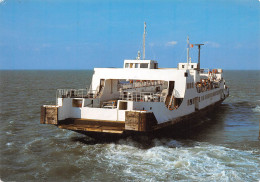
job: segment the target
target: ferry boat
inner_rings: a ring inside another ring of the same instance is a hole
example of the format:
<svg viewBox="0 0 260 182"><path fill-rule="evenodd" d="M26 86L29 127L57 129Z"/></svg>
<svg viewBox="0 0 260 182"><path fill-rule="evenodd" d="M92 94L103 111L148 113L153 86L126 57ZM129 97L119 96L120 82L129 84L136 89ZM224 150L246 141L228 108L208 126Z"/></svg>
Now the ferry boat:
<svg viewBox="0 0 260 182"><path fill-rule="evenodd" d="M177 68L160 68L157 61L153 60L145 59L145 45L146 25L145 23L143 38L143 59L138 51L137 59L130 60L124 60L123 68L94 68L94 72L89 89L58 89L56 95L56 105L43 105L41 108L41 124L52 124L62 129L67 129L91 136L103 134L115 134L119 135L145 133L155 133L168 128L172 128L186 124L182 127L186 127L196 122L196 117L200 117L203 113L207 112L229 96L229 90L225 83L222 69L200 69L200 49L203 44L195 44L198 48L198 63L192 63L189 54L189 50L193 45L189 43L189 37L187 40L187 61L182 63L178 63Z"/></svg>

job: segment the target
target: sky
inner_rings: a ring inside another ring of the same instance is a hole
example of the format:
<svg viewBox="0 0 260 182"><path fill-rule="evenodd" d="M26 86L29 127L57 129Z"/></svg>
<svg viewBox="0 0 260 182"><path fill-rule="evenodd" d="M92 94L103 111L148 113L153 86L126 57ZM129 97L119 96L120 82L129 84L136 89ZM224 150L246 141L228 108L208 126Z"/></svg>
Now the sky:
<svg viewBox="0 0 260 182"><path fill-rule="evenodd" d="M201 51L201 68L221 68L229 70L260 70L260 0L121 0L4 0L0 0L0 70L81 70L92 69L96 67L122 67L124 59L136 59L138 50L142 51L142 45L144 26L145 21L147 25L146 33L146 58L158 61L160 67L176 67L179 62L186 62L187 35L191 44L203 43ZM192 62L197 62L198 49L194 47L190 51Z"/></svg>

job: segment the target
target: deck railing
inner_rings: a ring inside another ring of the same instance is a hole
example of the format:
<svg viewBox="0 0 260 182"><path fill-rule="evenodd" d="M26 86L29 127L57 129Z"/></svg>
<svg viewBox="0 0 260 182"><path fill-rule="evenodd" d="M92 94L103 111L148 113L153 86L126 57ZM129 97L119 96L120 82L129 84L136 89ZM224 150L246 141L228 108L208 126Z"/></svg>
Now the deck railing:
<svg viewBox="0 0 260 182"><path fill-rule="evenodd" d="M158 86L159 86L163 85L163 81L135 81L133 82L119 83L118 86L118 88L122 88L123 90L130 89L138 88L143 87Z"/></svg>
<svg viewBox="0 0 260 182"><path fill-rule="evenodd" d="M121 92L120 96L120 100L124 100L140 102L163 102L165 98L163 97L161 97L161 95L157 93L147 92Z"/></svg>
<svg viewBox="0 0 260 182"><path fill-rule="evenodd" d="M97 90L80 89L58 89L56 93L56 98L95 98L97 96L98 92Z"/></svg>
<svg viewBox="0 0 260 182"><path fill-rule="evenodd" d="M59 98L66 98L70 97L71 98L82 98L87 97L88 93L88 90L86 89L58 89L56 93L56 97Z"/></svg>

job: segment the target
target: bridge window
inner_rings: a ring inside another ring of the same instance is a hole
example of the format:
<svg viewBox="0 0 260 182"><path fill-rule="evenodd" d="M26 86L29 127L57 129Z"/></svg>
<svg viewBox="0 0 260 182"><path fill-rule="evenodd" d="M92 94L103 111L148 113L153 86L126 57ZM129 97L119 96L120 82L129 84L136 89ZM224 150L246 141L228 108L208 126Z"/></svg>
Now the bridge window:
<svg viewBox="0 0 260 182"><path fill-rule="evenodd" d="M140 68L148 68L148 63L141 63L140 66Z"/></svg>

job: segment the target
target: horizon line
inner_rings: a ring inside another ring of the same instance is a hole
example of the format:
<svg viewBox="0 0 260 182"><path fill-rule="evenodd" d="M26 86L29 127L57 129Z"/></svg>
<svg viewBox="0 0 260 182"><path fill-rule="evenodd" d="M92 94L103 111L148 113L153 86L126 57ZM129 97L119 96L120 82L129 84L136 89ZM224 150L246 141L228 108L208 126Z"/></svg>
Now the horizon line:
<svg viewBox="0 0 260 182"><path fill-rule="evenodd" d="M94 67L93 69L0 69L0 71L94 71ZM225 70L228 71L260 71L260 69L221 69L225 71ZM108 68L117 68L115 67L105 67Z"/></svg>

